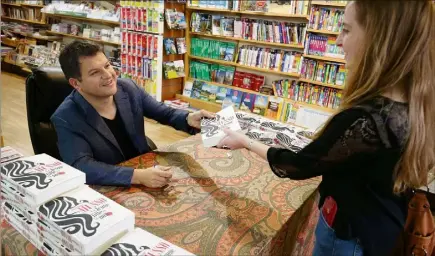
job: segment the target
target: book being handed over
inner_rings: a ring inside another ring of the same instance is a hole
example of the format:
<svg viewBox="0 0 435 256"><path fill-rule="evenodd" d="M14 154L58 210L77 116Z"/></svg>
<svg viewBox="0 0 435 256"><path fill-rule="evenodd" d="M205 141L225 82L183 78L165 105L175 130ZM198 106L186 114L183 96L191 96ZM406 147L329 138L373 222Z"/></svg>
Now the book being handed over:
<svg viewBox="0 0 435 256"><path fill-rule="evenodd" d="M223 130L226 128L235 131L241 130L240 125L234 111L233 107L230 106L216 113L216 117L211 119L203 119L201 122L201 133L204 147L212 147L217 145L221 139L222 139L226 136Z"/></svg>

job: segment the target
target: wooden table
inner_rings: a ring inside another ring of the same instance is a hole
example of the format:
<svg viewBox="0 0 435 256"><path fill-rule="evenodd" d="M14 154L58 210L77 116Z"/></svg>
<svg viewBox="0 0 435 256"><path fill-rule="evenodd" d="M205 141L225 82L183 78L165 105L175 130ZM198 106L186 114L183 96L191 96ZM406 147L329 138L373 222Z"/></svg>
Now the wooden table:
<svg viewBox="0 0 435 256"><path fill-rule="evenodd" d="M98 191L135 212L136 216L136 226L143 228L197 255L311 255L314 237L314 228L317 222L318 212L316 205L318 197L315 191L321 179L317 178L301 181L296 181L278 178L271 171L267 163L254 154L245 150L233 151L232 158L228 158L227 151L216 149L207 149L202 146L201 137L197 135L178 142L154 153L149 153L126 162L121 165L144 169L155 164L181 167L175 174L181 180L175 184L175 195L168 195L160 189L152 189L136 186L129 188L92 186ZM37 250L16 231L3 222L2 239L7 255L38 255Z"/></svg>

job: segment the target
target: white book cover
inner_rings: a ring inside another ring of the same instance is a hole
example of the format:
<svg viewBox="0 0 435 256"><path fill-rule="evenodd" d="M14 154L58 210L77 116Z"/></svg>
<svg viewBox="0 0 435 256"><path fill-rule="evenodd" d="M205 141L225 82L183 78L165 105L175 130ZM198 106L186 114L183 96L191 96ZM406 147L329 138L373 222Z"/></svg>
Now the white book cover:
<svg viewBox="0 0 435 256"><path fill-rule="evenodd" d="M1 162L2 164L6 162L10 161L23 157L23 154L22 154L13 148L9 146L5 146L7 147L2 147L1 150L0 156Z"/></svg>
<svg viewBox="0 0 435 256"><path fill-rule="evenodd" d="M195 255L171 243L140 228L136 228L134 231L130 232L124 236L106 250L101 256L114 256L123 255L138 256L153 255L158 256L163 255L184 256Z"/></svg>
<svg viewBox="0 0 435 256"><path fill-rule="evenodd" d="M221 139L225 138L224 127L234 131L238 131L242 129L241 128L236 116L234 110L232 106L230 106L216 113L216 117L211 119L203 119L201 122L201 128L202 140L205 147L212 147L217 145Z"/></svg>
<svg viewBox="0 0 435 256"><path fill-rule="evenodd" d="M3 179L4 179L25 195L27 199L32 200L36 206L59 195L77 187L84 185L85 181L85 174L82 172L46 154L41 154L9 162L2 166L1 173Z"/></svg>
<svg viewBox="0 0 435 256"><path fill-rule="evenodd" d="M75 246L71 249L86 255L92 253L113 240L117 236L124 232L129 231L134 229L135 217L134 213L108 198L92 189L88 187L84 187L66 193L56 198L45 203L39 207L38 217L48 225L58 232L64 238L68 240Z"/></svg>

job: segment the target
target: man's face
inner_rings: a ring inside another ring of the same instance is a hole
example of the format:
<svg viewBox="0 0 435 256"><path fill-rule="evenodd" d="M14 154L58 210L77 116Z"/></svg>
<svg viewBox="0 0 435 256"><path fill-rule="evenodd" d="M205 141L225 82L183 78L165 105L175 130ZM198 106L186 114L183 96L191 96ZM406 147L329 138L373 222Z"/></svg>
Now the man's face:
<svg viewBox="0 0 435 256"><path fill-rule="evenodd" d="M84 57L80 57L79 61L80 65L81 79L70 78L69 83L76 89L81 93L84 94L95 97L102 98L113 96L117 91L117 75L115 71L106 57L102 52L98 52L95 56Z"/></svg>

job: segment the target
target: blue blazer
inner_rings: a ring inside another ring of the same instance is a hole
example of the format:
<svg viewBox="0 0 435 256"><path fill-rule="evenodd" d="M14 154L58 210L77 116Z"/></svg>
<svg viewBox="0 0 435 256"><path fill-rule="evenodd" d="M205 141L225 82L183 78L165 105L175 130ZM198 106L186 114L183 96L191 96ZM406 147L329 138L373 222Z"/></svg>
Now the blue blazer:
<svg viewBox="0 0 435 256"><path fill-rule="evenodd" d="M56 129L58 140L58 147L62 158L64 162L86 173L86 180L87 184L126 186L131 184L133 168L116 166L117 164L126 160L114 136L100 115L85 99L81 94L74 90L64 101L50 118ZM150 149L147 143L144 130L144 117L156 120L161 123L192 134L196 131L187 124L187 119L188 112L171 108L162 103L158 102L132 81L125 79L117 79L117 92L113 97L128 134L134 145L140 154L148 153Z"/></svg>

